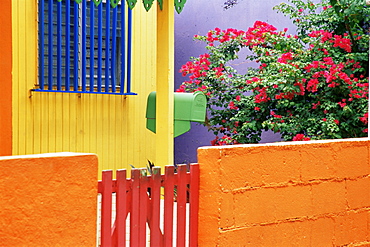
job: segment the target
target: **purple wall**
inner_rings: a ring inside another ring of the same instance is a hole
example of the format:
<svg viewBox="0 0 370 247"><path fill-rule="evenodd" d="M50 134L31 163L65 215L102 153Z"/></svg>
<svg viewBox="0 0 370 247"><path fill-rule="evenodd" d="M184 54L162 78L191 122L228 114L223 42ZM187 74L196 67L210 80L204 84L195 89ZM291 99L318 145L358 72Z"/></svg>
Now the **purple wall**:
<svg viewBox="0 0 370 247"><path fill-rule="evenodd" d="M282 2L282 0L265 0L261 1L245 0L239 0L235 6L225 11L223 7L226 0L188 0L185 5L183 12L175 17L175 88L178 88L185 78L178 72L183 64L187 62L191 56L198 56L206 51L203 43L193 41L193 35L204 35L210 30L218 27L222 29L233 28L246 30L253 25L256 20L264 21L275 26L278 30L282 30L286 27L289 29L287 33L294 33L295 29L289 18L285 17L280 13L276 13L272 8L276 5ZM192 123L192 127L189 132L175 138L175 164L197 162L196 153L198 147L210 145L210 141L214 139L213 133L207 131L207 128L197 123ZM263 133L262 142L275 142L280 140L280 136L271 132Z"/></svg>

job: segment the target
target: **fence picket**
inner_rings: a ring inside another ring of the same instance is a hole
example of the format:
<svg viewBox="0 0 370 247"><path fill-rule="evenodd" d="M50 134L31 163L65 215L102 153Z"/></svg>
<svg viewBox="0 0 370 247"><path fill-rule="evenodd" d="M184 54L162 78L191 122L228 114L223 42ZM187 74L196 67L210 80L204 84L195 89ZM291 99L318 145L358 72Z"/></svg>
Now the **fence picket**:
<svg viewBox="0 0 370 247"><path fill-rule="evenodd" d="M130 245L131 247L135 247L139 246L139 205L140 207L139 194L140 185L139 181L140 171L137 169L132 169L131 171L132 185L132 200L130 218Z"/></svg>
<svg viewBox="0 0 370 247"><path fill-rule="evenodd" d="M165 168L164 197L164 246L172 247L173 245L173 215L174 193L174 167L172 166L166 166Z"/></svg>
<svg viewBox="0 0 370 247"><path fill-rule="evenodd" d="M191 164L190 167L189 198L190 207L189 218L189 227L190 225L189 234L189 245L190 247L194 246L198 246L198 222L199 200L199 165L197 164Z"/></svg>
<svg viewBox="0 0 370 247"><path fill-rule="evenodd" d="M186 240L185 235L186 237L186 208L187 188L186 177L187 167L185 166L178 166L177 173L178 182L177 183L177 242L177 247L185 247Z"/></svg>
<svg viewBox="0 0 370 247"><path fill-rule="evenodd" d="M151 180L151 212L149 225L150 229L150 242L152 246L162 246L162 234L160 228L160 199L161 177L161 171L160 167L154 167L153 170Z"/></svg>
<svg viewBox="0 0 370 247"><path fill-rule="evenodd" d="M148 180L147 176L142 176L144 175L140 172L140 177L139 202L140 200L139 207L140 205L139 214L139 247L145 247L146 245L146 226L147 218L148 204L147 206L148 196L147 192L148 190L148 184L147 180ZM141 168L140 171L143 171Z"/></svg>
<svg viewBox="0 0 370 247"><path fill-rule="evenodd" d="M126 170L117 170L116 175L117 179L116 186L116 223L117 235L116 240L117 238L117 242L116 246L121 247L125 247L126 245L126 225L127 207L126 209L127 203L126 204L127 198L127 187L126 174Z"/></svg>
<svg viewBox="0 0 370 247"><path fill-rule="evenodd" d="M104 247L109 247L112 245L111 232L111 227L112 199L112 171L103 171L102 178L102 203L101 224L101 246Z"/></svg>

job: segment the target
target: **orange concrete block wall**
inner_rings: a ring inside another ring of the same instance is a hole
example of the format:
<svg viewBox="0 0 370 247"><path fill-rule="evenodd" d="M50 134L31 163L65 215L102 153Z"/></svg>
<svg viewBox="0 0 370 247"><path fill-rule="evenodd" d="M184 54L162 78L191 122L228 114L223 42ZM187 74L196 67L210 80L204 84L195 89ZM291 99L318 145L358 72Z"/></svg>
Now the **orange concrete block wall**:
<svg viewBox="0 0 370 247"><path fill-rule="evenodd" d="M98 163L96 155L85 154L61 153L59 154L31 155L26 156L0 157L0 246L38 246L74 246L96 246L97 180Z"/></svg>
<svg viewBox="0 0 370 247"><path fill-rule="evenodd" d="M342 140L300 142L212 147L206 147L198 149L198 161L200 166L199 246L355 246L370 246L370 177L369 154L370 141L366 139L348 139Z"/></svg>

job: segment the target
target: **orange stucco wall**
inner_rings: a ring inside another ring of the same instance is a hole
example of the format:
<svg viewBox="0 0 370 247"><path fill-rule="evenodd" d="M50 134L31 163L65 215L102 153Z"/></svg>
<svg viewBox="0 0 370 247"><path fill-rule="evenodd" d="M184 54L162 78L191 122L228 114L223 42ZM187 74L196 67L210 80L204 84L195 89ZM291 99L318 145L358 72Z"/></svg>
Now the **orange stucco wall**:
<svg viewBox="0 0 370 247"><path fill-rule="evenodd" d="M0 157L0 246L83 246L96 246L96 216L97 178L98 164L96 155L86 154L61 153L57 154L35 155L7 157Z"/></svg>
<svg viewBox="0 0 370 247"><path fill-rule="evenodd" d="M12 64L12 37L11 14L11 0L0 0L0 32L1 36L0 43L0 83L1 87L0 94L0 155L12 155L12 91L12 70L11 72Z"/></svg>
<svg viewBox="0 0 370 247"><path fill-rule="evenodd" d="M369 154L370 141L366 139L348 139L348 140L284 143L214 147L206 147L198 149L198 159L200 170L199 246L370 246L370 177Z"/></svg>

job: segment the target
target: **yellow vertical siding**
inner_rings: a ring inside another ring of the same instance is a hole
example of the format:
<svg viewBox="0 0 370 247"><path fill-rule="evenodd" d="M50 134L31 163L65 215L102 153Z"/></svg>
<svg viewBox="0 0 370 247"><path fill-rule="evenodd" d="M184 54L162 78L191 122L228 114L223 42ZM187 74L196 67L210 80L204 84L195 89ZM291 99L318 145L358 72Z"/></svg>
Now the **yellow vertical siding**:
<svg viewBox="0 0 370 247"><path fill-rule="evenodd" d="M89 152L98 154L99 160L99 170L129 168L130 163L136 167L144 167L148 159L155 162L155 135L146 129L145 125L146 121L145 116L147 94L155 90L156 72L156 9L152 8L148 13L140 5L133 10L134 23L133 48L132 92L137 92L138 96L129 96L55 93L33 92L30 98L30 90L37 81L37 4L35 0L12 0L13 42L13 151L14 155L38 153L67 151L76 152Z"/></svg>
<svg viewBox="0 0 370 247"><path fill-rule="evenodd" d="M163 11L158 11L157 26L157 80L156 84L157 92L156 103L157 107L156 112L156 134L157 132L156 140L157 148L156 153L157 161L162 165L171 165L174 161L174 156L173 151L169 152L168 150L174 150L174 145L173 141L174 135L173 127L174 111L174 81L173 83L174 73L173 69L174 65L174 39L174 5L172 1L164 1L163 6Z"/></svg>

